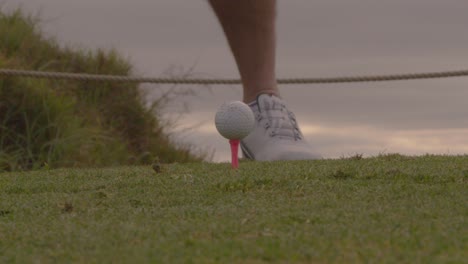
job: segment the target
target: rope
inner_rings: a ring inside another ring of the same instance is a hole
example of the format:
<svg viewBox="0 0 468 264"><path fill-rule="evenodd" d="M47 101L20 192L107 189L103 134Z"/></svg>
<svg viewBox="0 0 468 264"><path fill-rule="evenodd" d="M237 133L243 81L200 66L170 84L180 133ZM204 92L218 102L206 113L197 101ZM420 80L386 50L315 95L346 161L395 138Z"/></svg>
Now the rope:
<svg viewBox="0 0 468 264"><path fill-rule="evenodd" d="M232 85L241 84L240 79L210 79L188 78L159 78L137 77L111 75L89 74L76 73L54 72L33 71L8 69L0 69L0 77L25 77L36 78L59 79L86 81L119 82L146 83L169 84L188 84L211 85L220 85L218 84ZM434 72L422 73L399 74L389 75L357 76L343 77L321 78L295 78L277 79L278 84L307 84L330 83L370 82L406 80L422 79L442 78L468 76L468 70L461 70L457 71Z"/></svg>

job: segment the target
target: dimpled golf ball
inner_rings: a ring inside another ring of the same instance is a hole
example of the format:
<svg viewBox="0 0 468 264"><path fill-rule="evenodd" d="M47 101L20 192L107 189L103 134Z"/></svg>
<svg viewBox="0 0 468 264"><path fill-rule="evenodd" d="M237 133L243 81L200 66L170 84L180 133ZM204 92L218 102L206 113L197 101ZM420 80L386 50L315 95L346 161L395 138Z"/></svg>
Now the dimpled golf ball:
<svg viewBox="0 0 468 264"><path fill-rule="evenodd" d="M224 137L231 140L236 139L242 139L248 135L253 129L255 124L255 120L254 115L252 111L249 106L244 103L240 101L232 101L224 104L219 108L215 116L215 125L219 133Z"/></svg>

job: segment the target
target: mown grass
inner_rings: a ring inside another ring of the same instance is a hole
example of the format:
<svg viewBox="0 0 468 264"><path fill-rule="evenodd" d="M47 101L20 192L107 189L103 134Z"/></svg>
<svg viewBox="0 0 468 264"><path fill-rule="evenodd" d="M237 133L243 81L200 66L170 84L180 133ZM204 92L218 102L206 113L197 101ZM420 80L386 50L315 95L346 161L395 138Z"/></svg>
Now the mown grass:
<svg viewBox="0 0 468 264"><path fill-rule="evenodd" d="M64 169L0 174L0 262L114 263L354 263L465 263L468 258L468 227L466 219L468 215L468 156L436 156L408 157L397 155L387 155L374 158L286 162L242 162L239 171L232 171L228 164L198 163L163 165L159 174L149 166L96 169Z"/></svg>
<svg viewBox="0 0 468 264"><path fill-rule="evenodd" d="M75 167L148 164L156 157L165 162L184 162L201 160L204 153L193 153L191 146L178 145L171 141L165 130L164 123L159 117L160 105L156 102L148 108L145 95L136 84L103 82L84 82L12 77L7 78L1 77L0 82L0 171L4 170L8 171L38 169L44 166L53 167ZM100 74L133 75L132 66L116 50L91 50L61 45L54 39L43 34L40 28L40 19L23 13L20 9L6 14L0 8L0 67L25 70L34 70Z"/></svg>

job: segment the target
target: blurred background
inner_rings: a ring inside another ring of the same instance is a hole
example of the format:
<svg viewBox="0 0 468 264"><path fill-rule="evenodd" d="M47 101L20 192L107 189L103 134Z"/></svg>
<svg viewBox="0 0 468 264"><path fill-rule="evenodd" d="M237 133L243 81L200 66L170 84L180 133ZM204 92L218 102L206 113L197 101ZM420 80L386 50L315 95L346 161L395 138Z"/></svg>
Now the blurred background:
<svg viewBox="0 0 468 264"><path fill-rule="evenodd" d="M468 2L459 0L438 1L434 0L350 0L346 1L330 0L279 0L277 73L279 78L310 77L324 77L454 70L467 69L468 37L466 33ZM306 138L325 158L335 158L357 154L368 156L389 153L416 154L457 154L468 153L468 86L468 78L367 83L306 85L286 85L279 88L289 107L295 112ZM42 18L41 27L47 35L52 36L65 45L90 48L116 49L134 64L136 74L155 77L186 74L197 77L224 78L238 78L238 72L220 27L206 1L166 0L80 0L4 0L2 10L11 10L19 7ZM239 86L184 87L195 91L195 95L179 96L163 109L165 117L177 122L170 128L175 141L188 143L211 153L213 161L225 161L229 159L228 143L216 132L213 121L215 112L224 101L242 99L242 92ZM173 86L167 85L142 85L148 92L148 101L154 100Z"/></svg>

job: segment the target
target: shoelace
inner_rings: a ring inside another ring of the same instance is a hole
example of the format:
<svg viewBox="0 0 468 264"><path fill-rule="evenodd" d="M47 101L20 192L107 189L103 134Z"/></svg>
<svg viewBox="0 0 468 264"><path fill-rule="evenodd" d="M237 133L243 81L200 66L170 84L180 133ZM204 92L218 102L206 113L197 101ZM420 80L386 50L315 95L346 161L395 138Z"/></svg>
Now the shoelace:
<svg viewBox="0 0 468 264"><path fill-rule="evenodd" d="M262 111L256 111L256 118L259 123L268 131L271 137L284 138L291 138L296 141L302 139L302 135L298 127L295 115L290 111L286 107L283 103L274 102L271 108L260 109Z"/></svg>

